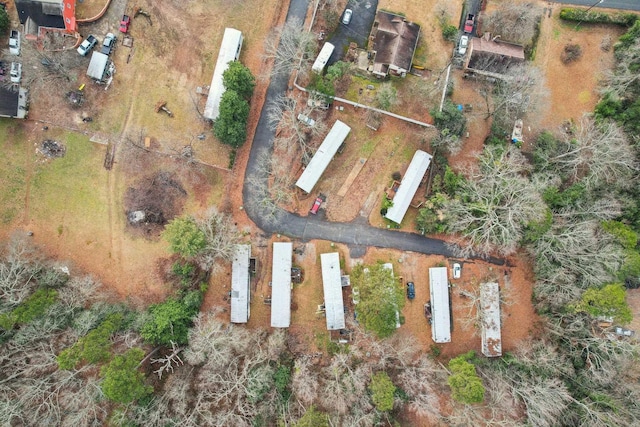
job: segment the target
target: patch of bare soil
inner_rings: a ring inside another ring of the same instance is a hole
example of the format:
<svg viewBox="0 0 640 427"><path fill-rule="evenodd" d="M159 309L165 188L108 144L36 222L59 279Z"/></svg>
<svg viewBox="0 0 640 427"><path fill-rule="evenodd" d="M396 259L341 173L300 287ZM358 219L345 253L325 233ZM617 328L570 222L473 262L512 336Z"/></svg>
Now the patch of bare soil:
<svg viewBox="0 0 640 427"><path fill-rule="evenodd" d="M176 176L166 172L160 172L140 180L135 184L128 188L124 196L125 213L127 217L127 229L134 235L138 235L150 239L158 238L166 224L181 213L187 194L181 183L177 180Z"/></svg>

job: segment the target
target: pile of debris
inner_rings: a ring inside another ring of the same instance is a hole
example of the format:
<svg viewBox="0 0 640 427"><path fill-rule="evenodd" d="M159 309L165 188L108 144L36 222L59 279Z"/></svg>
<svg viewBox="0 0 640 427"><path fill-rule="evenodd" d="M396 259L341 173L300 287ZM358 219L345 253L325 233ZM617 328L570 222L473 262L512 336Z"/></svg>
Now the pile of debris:
<svg viewBox="0 0 640 427"><path fill-rule="evenodd" d="M63 157L66 152L66 147L62 144L56 141L52 140L44 140L40 145L40 146L36 151L42 154L48 158L52 158Z"/></svg>

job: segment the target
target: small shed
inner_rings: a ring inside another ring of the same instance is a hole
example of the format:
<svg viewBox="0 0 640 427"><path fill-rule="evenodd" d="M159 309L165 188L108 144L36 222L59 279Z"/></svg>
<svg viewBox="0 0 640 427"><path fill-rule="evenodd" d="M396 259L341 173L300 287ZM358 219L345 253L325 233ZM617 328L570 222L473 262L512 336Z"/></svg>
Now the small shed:
<svg viewBox="0 0 640 427"><path fill-rule="evenodd" d="M250 273L249 275L250 262L251 246L247 244L239 244L235 246L235 254L233 259L232 268L231 299L231 308L230 321L233 323L247 323L250 316Z"/></svg>
<svg viewBox="0 0 640 427"><path fill-rule="evenodd" d="M386 218L398 224L401 223L420 184L430 164L432 157L431 155L421 150L417 150L393 198L393 205L390 207L385 215Z"/></svg>
<svg viewBox="0 0 640 427"><path fill-rule="evenodd" d="M344 304L343 300L339 253L334 252L321 254L321 261L326 323L328 330L339 330L345 328Z"/></svg>
<svg viewBox="0 0 640 427"><path fill-rule="evenodd" d="M272 280L271 315L271 327L287 328L290 326L291 310L291 299L292 279L291 274L293 249L292 251L292 242L274 242L273 247Z"/></svg>
<svg viewBox="0 0 640 427"><path fill-rule="evenodd" d="M431 300L432 320L431 329L432 327L432 338L435 343L446 343L451 342L451 325L450 302L450 298L448 282L448 272L446 267L433 267L429 269L430 296Z"/></svg>
<svg viewBox="0 0 640 427"><path fill-rule="evenodd" d="M87 76L99 82L103 80L106 72L109 60L109 56L100 52L94 51L91 58L87 71Z"/></svg>
<svg viewBox="0 0 640 427"><path fill-rule="evenodd" d="M502 355L501 336L500 296L498 283L494 282L489 282L480 284L481 331L482 347L482 353L488 357L498 357Z"/></svg>
<svg viewBox="0 0 640 427"><path fill-rule="evenodd" d="M225 89L223 83L223 73L229 68L229 63L239 59L243 41L243 36L241 31L231 28L225 28L224 34L213 75L208 96L203 115L206 119L213 120L218 119L220 102Z"/></svg>
<svg viewBox="0 0 640 427"><path fill-rule="evenodd" d="M312 70L316 73L321 74L323 71L335 48L333 44L326 42L323 46L314 63L312 66Z"/></svg>
<svg viewBox="0 0 640 427"><path fill-rule="evenodd" d="M351 130L349 126L339 120L337 120L296 183L296 185L306 193L310 193L313 189L335 155L340 147L347 137Z"/></svg>

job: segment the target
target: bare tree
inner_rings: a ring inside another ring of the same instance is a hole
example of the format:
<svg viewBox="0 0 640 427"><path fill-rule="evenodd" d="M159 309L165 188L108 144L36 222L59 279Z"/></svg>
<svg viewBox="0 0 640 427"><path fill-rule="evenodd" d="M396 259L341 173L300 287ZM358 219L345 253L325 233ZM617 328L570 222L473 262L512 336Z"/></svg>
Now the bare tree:
<svg viewBox="0 0 640 427"><path fill-rule="evenodd" d="M248 182L251 186L255 196L251 198L252 207L259 212L260 216L266 221L275 222L284 214L284 210L280 207L288 205L292 202L292 183L290 171L290 166L284 164L282 161L276 160L269 150L263 149L257 154L256 168L255 172L248 178Z"/></svg>
<svg viewBox="0 0 640 427"><path fill-rule="evenodd" d="M640 63L640 39L636 38L623 49L616 50L616 65L615 70L607 71L606 76L606 85L603 90L607 93L611 94L614 98L625 98L631 93L631 89L640 82L640 76L637 72L637 64Z"/></svg>
<svg viewBox="0 0 640 427"><path fill-rule="evenodd" d="M486 118L492 117L501 127L510 129L516 119L527 117L530 121L536 119L536 113L543 110L548 98L548 91L544 82L544 77L540 69L526 63L512 64L504 69L500 68L495 75L501 77L492 84L486 83L480 87L479 92L485 100L486 110ZM474 68L493 71L497 60L493 60L483 64L474 64Z"/></svg>
<svg viewBox="0 0 640 427"><path fill-rule="evenodd" d="M176 368L177 367L183 365L184 363L179 355L182 352L183 348L177 346L175 342L171 341L172 347L172 351L164 357L156 358L152 358L151 361L152 364L160 364L159 368L154 371L154 373L158 374L159 379L162 379L163 372L174 372L174 364Z"/></svg>
<svg viewBox="0 0 640 427"><path fill-rule="evenodd" d="M310 142L313 138L326 133L326 126L323 120L319 118L310 126L298 120L298 111L308 117L320 107L316 107L325 101L323 100L318 100L302 108L298 108L299 100L282 95L278 95L269 105L267 111L267 115L272 129L277 130L277 134L274 144L275 148L290 154L292 149L299 146L302 156L302 160L306 165L314 153Z"/></svg>
<svg viewBox="0 0 640 427"><path fill-rule="evenodd" d="M306 406L312 405L316 400L318 396L318 392L319 386L317 374L311 369L311 364L308 358L296 358L294 365L294 370L291 387L294 394L299 401Z"/></svg>
<svg viewBox="0 0 640 427"><path fill-rule="evenodd" d="M459 241L465 245L462 250L468 253L475 251L486 254L496 251L504 255L512 254L516 249L524 234L525 227L529 222L542 220L545 213L544 204L535 185L523 174L529 170L528 163L519 151L511 147L505 150L497 147L487 147L478 158L480 166L470 168L469 178L461 184L460 192L466 197L449 200L447 210L450 216L449 224L453 231L461 232L467 242Z"/></svg>
<svg viewBox="0 0 640 427"><path fill-rule="evenodd" d="M440 412L440 405L436 384L445 382L446 374L444 370L436 365L433 361L423 354L414 365L406 368L398 376L399 382L410 397L409 408L422 416L437 416Z"/></svg>
<svg viewBox="0 0 640 427"><path fill-rule="evenodd" d="M197 221L199 229L204 233L206 240L206 245L197 258L199 265L205 270L209 270L217 259L232 260L235 253L235 246L239 241L240 235L236 227L229 216L219 212L214 206L207 211L204 217Z"/></svg>
<svg viewBox="0 0 640 427"><path fill-rule="evenodd" d="M15 306L24 300L31 292L35 284L34 278L36 274L40 269L38 257L34 249L24 235L15 234L11 239L6 248L1 255L0 264L0 308L4 305Z"/></svg>
<svg viewBox="0 0 640 427"><path fill-rule="evenodd" d="M492 12L483 17L483 31L490 33L494 36L500 36L501 40L527 45L531 44L538 24L542 16L542 9L534 3L521 3L515 4L509 1L503 1L498 3L498 8Z"/></svg>
<svg viewBox="0 0 640 427"><path fill-rule="evenodd" d="M274 60L274 66L271 72L271 76L280 75L288 75L296 68L300 69L313 60L316 49L316 41L313 34L305 30L301 21L297 19L291 19L286 22L283 27L276 28L268 38L265 43L265 58Z"/></svg>
<svg viewBox="0 0 640 427"><path fill-rule="evenodd" d="M592 117L583 116L575 134L566 134L556 153L549 156L548 161L558 171L572 182L580 181L590 188L616 183L623 186L631 184L631 175L638 170L633 149L621 129L612 121L607 120L596 122Z"/></svg>

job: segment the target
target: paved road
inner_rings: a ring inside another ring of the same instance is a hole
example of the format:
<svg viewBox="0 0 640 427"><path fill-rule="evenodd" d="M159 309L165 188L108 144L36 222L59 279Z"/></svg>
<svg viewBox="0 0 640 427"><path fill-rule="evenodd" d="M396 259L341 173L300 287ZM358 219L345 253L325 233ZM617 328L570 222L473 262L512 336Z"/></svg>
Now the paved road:
<svg viewBox="0 0 640 427"><path fill-rule="evenodd" d="M322 215L303 217L282 210L276 221L267 221L260 213L254 202L259 197L259 193L251 183L260 180L267 180L268 176L256 167L259 150L272 148L274 133L270 128L266 112L269 101L287 90L288 76L277 76L271 80L254 138L246 171L243 190L244 206L248 215L260 229L268 233L277 233L305 241L312 239L320 239L347 244L353 256L362 256L367 246L391 248L420 253L453 256L452 252L446 247L443 241L425 237L415 233L407 233L373 227L367 224L365 218L360 218L348 223L339 223L322 220ZM308 0L292 0L286 19L304 19L307 9ZM503 260L489 259L488 261L501 265Z"/></svg>
<svg viewBox="0 0 640 427"><path fill-rule="evenodd" d="M347 26L341 23L343 10L339 18L340 23L337 29L329 40L336 48L328 62L329 66L341 59L346 52L350 42L356 42L360 48L365 48L370 31L374 21L378 3L378 0L349 0L345 9L350 8L353 12L351 22Z"/></svg>
<svg viewBox="0 0 640 427"><path fill-rule="evenodd" d="M603 8L616 9L629 10L640 11L640 0L605 0L600 4L595 6L593 5L597 3L597 0L578 0L558 1L554 0L553 3L576 5L586 6L589 7L594 6L594 10L596 8Z"/></svg>

